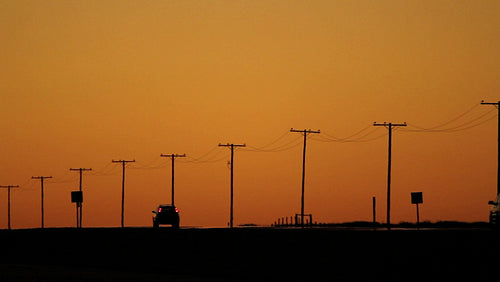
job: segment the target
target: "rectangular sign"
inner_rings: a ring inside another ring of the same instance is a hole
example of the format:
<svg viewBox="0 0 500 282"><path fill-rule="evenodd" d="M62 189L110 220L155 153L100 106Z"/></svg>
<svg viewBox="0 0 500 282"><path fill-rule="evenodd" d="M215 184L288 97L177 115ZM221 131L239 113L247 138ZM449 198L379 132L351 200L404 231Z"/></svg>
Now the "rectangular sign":
<svg viewBox="0 0 500 282"><path fill-rule="evenodd" d="M411 203L414 204L418 204L423 203L423 193L421 192L411 192Z"/></svg>
<svg viewBox="0 0 500 282"><path fill-rule="evenodd" d="M83 195L82 191L72 191L71 194L71 202L74 203L82 203L83 201Z"/></svg>

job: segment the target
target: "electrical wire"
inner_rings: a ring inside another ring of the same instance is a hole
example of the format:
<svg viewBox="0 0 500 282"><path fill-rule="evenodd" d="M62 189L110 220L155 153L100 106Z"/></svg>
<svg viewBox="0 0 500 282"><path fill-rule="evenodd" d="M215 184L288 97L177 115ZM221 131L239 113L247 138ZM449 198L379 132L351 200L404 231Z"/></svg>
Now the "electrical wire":
<svg viewBox="0 0 500 282"><path fill-rule="evenodd" d="M380 134L374 137L369 137L378 131L376 128L373 128L373 125L368 125L370 126L365 127L357 132L346 137L340 138L334 136L326 133L311 137L312 140L322 142L329 142L348 143L367 142L376 140L383 137L388 133ZM370 128L373 129L364 134L355 138L352 138L364 132Z"/></svg>
<svg viewBox="0 0 500 282"><path fill-rule="evenodd" d="M282 138L286 135L283 135L279 137L279 138L265 146L261 147L257 147L249 145L247 145L247 148L241 150L245 151L256 152L280 152L284 151L289 150L301 144L302 142L303 141L298 141L302 139L301 135L295 137L291 140L279 145L270 148L266 148L270 146L268 145L272 145L274 144L279 140L284 139Z"/></svg>
<svg viewBox="0 0 500 282"><path fill-rule="evenodd" d="M185 158L179 159L179 162L186 163L202 164L203 163L215 163L227 158L228 153L226 151L222 150L216 150L220 148L218 146L214 146L213 148L208 151L208 152L203 154L199 157L192 157L188 156ZM221 154L224 154L224 156L220 157Z"/></svg>
<svg viewBox="0 0 500 282"><path fill-rule="evenodd" d="M332 135L325 132L322 132L321 136L325 136L333 142L339 142L353 140L353 136L354 137L369 129L374 127L372 125L368 125L360 130L346 137L340 138ZM361 139L368 134L358 138Z"/></svg>
<svg viewBox="0 0 500 282"><path fill-rule="evenodd" d="M96 170L89 171L88 174L94 176L106 176L115 175L119 173L118 168L119 167L114 164L115 163L109 162L103 168Z"/></svg>
<svg viewBox="0 0 500 282"><path fill-rule="evenodd" d="M495 108L491 109L476 116L471 118L467 121L461 123L457 125L447 126L449 127L444 127L445 125L449 125L463 117L477 107L473 107L473 108L449 121L439 125L427 128L408 123L409 128L401 128L400 131L415 132L456 132L470 129L476 127L485 123L497 117L497 114L491 114L498 110Z"/></svg>
<svg viewBox="0 0 500 282"><path fill-rule="evenodd" d="M170 162L162 158L158 157L147 163L142 165L140 162L138 162L132 163L134 164L130 166L130 169L159 169L164 168L168 166ZM159 164L156 163L160 162L159 163Z"/></svg>

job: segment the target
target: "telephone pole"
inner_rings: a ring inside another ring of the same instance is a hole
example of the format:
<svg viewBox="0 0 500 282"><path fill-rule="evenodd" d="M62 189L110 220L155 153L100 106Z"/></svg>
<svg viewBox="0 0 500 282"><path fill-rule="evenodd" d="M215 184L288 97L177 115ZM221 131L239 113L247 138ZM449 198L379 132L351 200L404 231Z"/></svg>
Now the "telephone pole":
<svg viewBox="0 0 500 282"><path fill-rule="evenodd" d="M404 126L406 126L406 122L401 124L389 123L386 122L382 123L378 123L374 122L373 126L382 126L387 127L389 131L388 146L388 164L387 185L387 227L390 231L390 202L391 196L390 198L391 186L391 166L392 138L392 131L393 127Z"/></svg>
<svg viewBox="0 0 500 282"><path fill-rule="evenodd" d="M231 153L230 170L231 168L230 188L230 228L233 228L233 172L234 152L234 148L237 147L246 147L246 145L244 144L232 144L229 143L225 144L219 144L220 147L230 147Z"/></svg>
<svg viewBox="0 0 500 282"><path fill-rule="evenodd" d="M44 179L49 179L53 177L51 176L33 176L32 179L40 179L41 181L41 228L44 228Z"/></svg>
<svg viewBox="0 0 500 282"><path fill-rule="evenodd" d="M124 202L125 184L125 168L126 164L131 162L135 162L135 160L112 160L113 163L121 163L122 165L122 190L121 209L121 226L123 229L124 225Z"/></svg>
<svg viewBox="0 0 500 282"><path fill-rule="evenodd" d="M77 215L77 228L81 228L82 226L82 218L83 202L78 202L77 205L78 212ZM93 169L89 168L70 168L70 171L78 171L79 173L80 178L79 179L79 191L82 192L82 172L85 171L90 171Z"/></svg>
<svg viewBox="0 0 500 282"><path fill-rule="evenodd" d="M17 188L20 186L16 185L9 185L7 186L0 186L0 188L8 188L8 229L11 230L11 204L10 198L11 192L11 188Z"/></svg>
<svg viewBox="0 0 500 282"><path fill-rule="evenodd" d="M481 101L481 104L484 105L493 105L497 107L498 110L499 108L498 121L498 128L497 132L498 136L498 147L497 152L498 156L497 161L497 195L500 194L500 101L495 103L487 103L483 101Z"/></svg>
<svg viewBox="0 0 500 282"><path fill-rule="evenodd" d="M303 228L304 224L304 198L305 178L305 165L306 149L306 145L307 135L311 133L314 133L319 134L321 130L309 130L311 129L305 130L307 129L301 130L297 130L292 128L291 127L290 132L296 132L303 133L304 138L303 153L302 175L302 181L301 202L301 225Z"/></svg>
<svg viewBox="0 0 500 282"><path fill-rule="evenodd" d="M183 155L177 154L161 154L160 157L167 157L171 158L172 162L172 166L171 185L171 204L174 205L174 162L175 158L182 157L186 157L186 154L181 154Z"/></svg>

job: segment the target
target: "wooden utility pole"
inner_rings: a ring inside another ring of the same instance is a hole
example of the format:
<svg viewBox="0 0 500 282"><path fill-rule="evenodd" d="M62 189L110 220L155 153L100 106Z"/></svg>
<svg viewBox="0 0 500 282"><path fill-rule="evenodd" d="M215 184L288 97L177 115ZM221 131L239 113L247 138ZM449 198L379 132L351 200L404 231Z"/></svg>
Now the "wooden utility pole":
<svg viewBox="0 0 500 282"><path fill-rule="evenodd" d="M124 225L124 203L125 185L125 168L126 164L131 162L135 162L135 160L112 160L113 163L121 163L122 165L122 189L121 208L121 226L123 229Z"/></svg>
<svg viewBox="0 0 500 282"><path fill-rule="evenodd" d="M373 222L373 226L377 225L376 224L376 198L374 195L372 198L372 208Z"/></svg>
<svg viewBox="0 0 500 282"><path fill-rule="evenodd" d="M302 175L302 179L301 200L301 226L304 227L304 200L305 180L305 168L306 146L307 134L314 133L319 134L321 130L309 130L311 129L298 130L291 128L290 132L296 132L303 133L304 138L303 153Z"/></svg>
<svg viewBox="0 0 500 282"><path fill-rule="evenodd" d="M20 186L16 185L8 185L6 186L0 186L0 188L7 188L8 190L8 228L10 231L11 227L11 202L10 198L11 192L11 188L17 188Z"/></svg>
<svg viewBox="0 0 500 282"><path fill-rule="evenodd" d="M83 202L78 202L77 205L77 228L79 227L80 229L82 226L82 221L83 211L82 213L83 207ZM79 191L82 192L82 172L85 171L90 171L93 169L89 168L70 168L70 171L78 171L79 173Z"/></svg>
<svg viewBox="0 0 500 282"><path fill-rule="evenodd" d="M32 179L40 179L41 181L41 228L44 228L44 179L49 179L53 177L51 176L36 176L38 177L33 176Z"/></svg>
<svg viewBox="0 0 500 282"><path fill-rule="evenodd" d="M481 104L484 105L492 105L496 106L499 111L498 116L498 122L497 127L498 125L497 133L498 137L497 154L498 154L497 161L497 195L500 194L500 101L495 103L487 103L483 101L481 101Z"/></svg>
<svg viewBox="0 0 500 282"><path fill-rule="evenodd" d="M401 124L387 123L385 122L381 124L375 122L372 126L382 126L387 127L389 131L388 146L388 164L387 185L387 228L390 229L390 215L391 185L391 161L392 155L391 157L392 147L392 131L393 127L402 126L406 126L406 122Z"/></svg>
<svg viewBox="0 0 500 282"><path fill-rule="evenodd" d="M234 159L234 148L237 147L246 147L246 145L244 144L231 144L227 143L229 144L219 144L219 146L224 147L230 147L231 153L230 170L231 168L230 188L230 228L233 228L233 171L234 165L233 167Z"/></svg>
<svg viewBox="0 0 500 282"><path fill-rule="evenodd" d="M171 188L171 204L174 205L174 162L175 158L182 157L186 157L186 154L181 154L183 155L177 154L161 154L160 157L167 157L171 158L172 162Z"/></svg>

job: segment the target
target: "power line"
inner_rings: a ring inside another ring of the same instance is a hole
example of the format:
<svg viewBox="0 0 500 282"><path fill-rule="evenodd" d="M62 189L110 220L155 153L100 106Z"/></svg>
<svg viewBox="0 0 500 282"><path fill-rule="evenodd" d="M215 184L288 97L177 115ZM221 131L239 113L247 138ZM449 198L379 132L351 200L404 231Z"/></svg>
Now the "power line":
<svg viewBox="0 0 500 282"><path fill-rule="evenodd" d="M161 154L160 157L167 157L171 158L172 162L172 166L171 183L171 204L174 205L174 162L175 158L184 157L186 157L186 154L181 154L183 155L177 154Z"/></svg>
<svg viewBox="0 0 500 282"><path fill-rule="evenodd" d="M303 145L303 154L302 175L302 179L301 200L301 225L303 228L304 224L304 197L305 177L305 169L306 145L307 135L312 133L316 134L320 134L320 130L310 130L312 129L297 130L292 128L291 127L290 132L295 132L302 133L304 138Z"/></svg>
<svg viewBox="0 0 500 282"><path fill-rule="evenodd" d="M11 188L17 188L20 186L18 185L9 185L5 186L0 186L0 188L7 188L8 190L8 229L11 230L11 195Z"/></svg>
<svg viewBox="0 0 500 282"><path fill-rule="evenodd" d="M234 158L234 148L237 147L246 147L246 145L244 144L233 144L228 143L226 144L220 144L217 146L222 147L229 147L231 151L231 156L230 167L231 171L230 186L230 228L233 228L233 178Z"/></svg>
<svg viewBox="0 0 500 282"><path fill-rule="evenodd" d="M215 146L207 152L202 155L198 157L188 157L187 156L185 160L179 160L180 162L187 163L201 164L202 163L213 163L218 162L226 158L227 156L220 157L218 156L224 153L220 151L216 151L217 148L218 150L218 146Z"/></svg>
<svg viewBox="0 0 500 282"><path fill-rule="evenodd" d="M300 136L283 144L267 149L264 147L256 147L249 145L247 146L251 149L245 149L245 151L258 152L280 152L289 150L301 144L302 143L301 139L302 139Z"/></svg>
<svg viewBox="0 0 500 282"><path fill-rule="evenodd" d="M112 163L121 163L122 165L122 189L121 208L121 226L123 229L124 225L124 203L125 185L125 167L127 163L135 162L135 160L112 160Z"/></svg>
<svg viewBox="0 0 500 282"><path fill-rule="evenodd" d="M381 124L376 122L372 125L375 126L382 126L387 127L389 131L388 146L388 164L387 185L387 228L390 229L390 202L391 182L391 162L392 140L392 131L393 127L407 126L406 123L399 124L391 123L387 123L385 122Z"/></svg>
<svg viewBox="0 0 500 282"><path fill-rule="evenodd" d="M496 110L494 109L478 114L480 115L470 116L469 119L463 122L456 125L451 125L452 123L457 121L472 112L479 104L478 104L473 107L465 112L450 120L444 123L434 126L430 127L426 127L418 126L414 124L409 123L407 125L416 129L407 129L401 130L407 132L446 132L444 133L463 131L472 128L476 127L489 121L497 115L490 117L488 116Z"/></svg>
<svg viewBox="0 0 500 282"><path fill-rule="evenodd" d="M360 130L346 137L341 138L322 132L321 137L331 140L333 142L353 142L350 140L357 140L362 138L372 133L370 132L362 136L355 139L354 138L354 137L371 128L373 127L370 125L368 125Z"/></svg>
<svg viewBox="0 0 500 282"><path fill-rule="evenodd" d="M118 168L112 163L109 163L100 169L90 171L89 173L90 175L97 176L106 176L113 175L117 174L117 172L113 172Z"/></svg>
<svg viewBox="0 0 500 282"><path fill-rule="evenodd" d="M324 142L328 142L349 143L355 143L368 142L376 140L381 138L385 136L387 134L377 135L378 136L367 138L378 130L375 129L370 131L358 137L354 138L353 137L360 134L362 132L366 131L366 128L365 128L352 135L344 138L338 138L331 135L329 135L325 133L326 137L321 135L312 137L311 139L315 141ZM369 126L372 127L372 125Z"/></svg>
<svg viewBox="0 0 500 282"><path fill-rule="evenodd" d="M32 179L40 179L41 181L41 228L44 228L44 179L49 179L53 177L51 176L33 176Z"/></svg>

